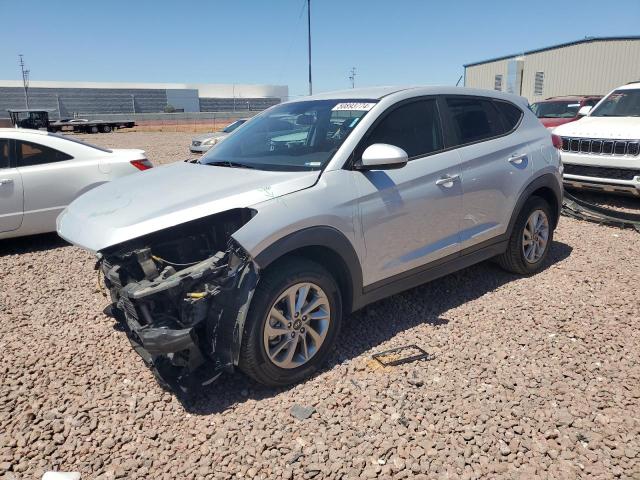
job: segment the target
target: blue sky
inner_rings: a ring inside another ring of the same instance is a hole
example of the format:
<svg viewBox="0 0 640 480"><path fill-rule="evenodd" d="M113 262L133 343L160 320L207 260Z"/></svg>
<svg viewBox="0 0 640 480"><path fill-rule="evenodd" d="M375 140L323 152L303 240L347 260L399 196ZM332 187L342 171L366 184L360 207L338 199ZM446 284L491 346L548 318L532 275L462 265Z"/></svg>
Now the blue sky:
<svg viewBox="0 0 640 480"><path fill-rule="evenodd" d="M33 80L120 81L287 84L292 97L307 93L306 20L305 0L161 1L139 0L96 2L73 0L56 1L0 0L3 39L0 43L0 79L20 79L17 54L24 54ZM640 0L581 0L491 1L457 0L436 1L402 0L312 0L314 92L350 87L348 77L351 66L357 69L356 86L399 84L455 84L463 71L461 64L592 36L640 35ZM77 39L73 46L64 46L69 39Z"/></svg>

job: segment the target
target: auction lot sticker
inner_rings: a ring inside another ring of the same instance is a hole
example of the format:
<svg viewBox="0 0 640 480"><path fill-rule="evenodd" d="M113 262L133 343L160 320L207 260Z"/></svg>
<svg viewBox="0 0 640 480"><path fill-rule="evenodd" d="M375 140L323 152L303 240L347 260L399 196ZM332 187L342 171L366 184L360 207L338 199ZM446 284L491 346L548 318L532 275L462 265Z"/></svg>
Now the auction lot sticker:
<svg viewBox="0 0 640 480"><path fill-rule="evenodd" d="M332 109L332 111L368 111L372 109L375 105L375 103L366 103L349 102L345 103L339 103L335 105Z"/></svg>

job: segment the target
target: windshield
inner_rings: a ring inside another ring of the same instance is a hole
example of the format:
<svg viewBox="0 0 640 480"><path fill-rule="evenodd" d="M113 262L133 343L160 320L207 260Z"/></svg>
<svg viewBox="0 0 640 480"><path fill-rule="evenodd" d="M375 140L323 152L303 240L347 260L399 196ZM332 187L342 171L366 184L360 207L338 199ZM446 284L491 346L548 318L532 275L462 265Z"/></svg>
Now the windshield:
<svg viewBox="0 0 640 480"><path fill-rule="evenodd" d="M590 116L594 117L636 117L640 116L640 89L631 89L627 90L617 90L612 93L596 108L591 112Z"/></svg>
<svg viewBox="0 0 640 480"><path fill-rule="evenodd" d="M232 132L241 125L247 121L245 120L238 120L226 126L222 131L225 133L230 133Z"/></svg>
<svg viewBox="0 0 640 480"><path fill-rule="evenodd" d="M281 104L271 108L251 119L247 125L210 150L199 162L203 164L219 164L261 169L290 171L299 170L320 170L325 166L359 121L375 104L377 100L312 100Z"/></svg>
<svg viewBox="0 0 640 480"><path fill-rule="evenodd" d="M541 102L532 104L531 109L538 118L574 118L577 114L580 108L580 103L577 101L552 101L548 102Z"/></svg>

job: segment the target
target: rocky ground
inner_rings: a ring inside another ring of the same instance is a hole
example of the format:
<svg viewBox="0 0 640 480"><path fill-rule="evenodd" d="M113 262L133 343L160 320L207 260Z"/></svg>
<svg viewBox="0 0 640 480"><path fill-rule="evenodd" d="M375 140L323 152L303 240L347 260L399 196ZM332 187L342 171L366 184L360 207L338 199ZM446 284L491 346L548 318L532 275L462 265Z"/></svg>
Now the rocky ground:
<svg viewBox="0 0 640 480"><path fill-rule="evenodd" d="M256 384L239 374L225 376L187 402L161 389L110 318L101 313L108 303L97 288L93 257L50 236L0 242L0 470L5 478L37 479L47 470L80 471L83 478L193 479L198 478L567 478L640 478L640 234L563 218L557 233L548 267L538 275L523 279L506 273L487 262L375 304L351 316L325 369L311 380L289 389L269 389ZM93 137L102 144L145 148L155 164L186 158L189 134L116 134ZM432 359L395 367L380 367L370 356L378 351L414 343L432 354Z"/></svg>

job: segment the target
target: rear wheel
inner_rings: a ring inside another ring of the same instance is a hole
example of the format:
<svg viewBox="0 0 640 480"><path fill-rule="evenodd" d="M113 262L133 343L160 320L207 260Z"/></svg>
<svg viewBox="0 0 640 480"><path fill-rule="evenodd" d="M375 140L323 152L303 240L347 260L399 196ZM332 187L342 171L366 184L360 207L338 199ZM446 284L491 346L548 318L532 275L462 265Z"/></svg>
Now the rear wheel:
<svg viewBox="0 0 640 480"><path fill-rule="evenodd" d="M90 127L89 131L91 132L89 133L94 133L94 134L99 132L99 130L97 126L93 126L91 127Z"/></svg>
<svg viewBox="0 0 640 480"><path fill-rule="evenodd" d="M271 386L282 386L298 382L311 376L325 360L333 345L340 329L342 313L341 297L336 282L326 270L316 263L302 258L295 258L282 263L267 271L256 288L245 326L240 357L240 367L245 373L261 383Z"/></svg>
<svg viewBox="0 0 640 480"><path fill-rule="evenodd" d="M102 132L105 133L110 133L112 130L111 126L107 125L103 125L105 126L102 126Z"/></svg>
<svg viewBox="0 0 640 480"><path fill-rule="evenodd" d="M514 226L506 251L496 259L501 267L510 272L521 274L533 274L541 269L548 254L553 238L553 219L549 205L545 200L534 195L528 199L521 211Z"/></svg>

